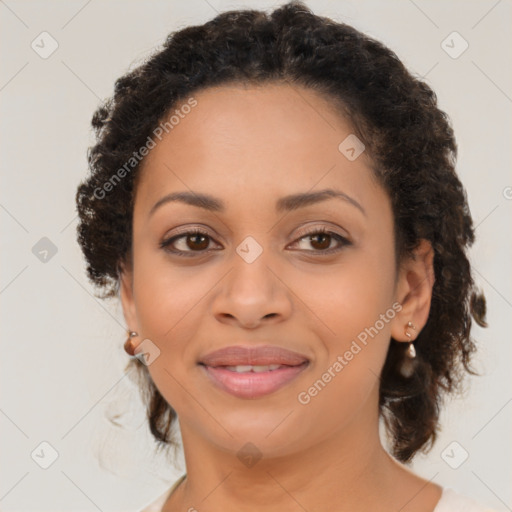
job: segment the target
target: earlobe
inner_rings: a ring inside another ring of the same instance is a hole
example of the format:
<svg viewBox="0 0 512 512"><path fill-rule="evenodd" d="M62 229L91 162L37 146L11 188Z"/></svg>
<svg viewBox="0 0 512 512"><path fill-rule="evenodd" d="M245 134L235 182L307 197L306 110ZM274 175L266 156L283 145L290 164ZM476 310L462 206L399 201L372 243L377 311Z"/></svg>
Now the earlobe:
<svg viewBox="0 0 512 512"><path fill-rule="evenodd" d="M434 251L429 241L422 239L414 251L414 255L403 262L400 268L396 290L396 299L403 307L393 320L391 328L391 336L397 341L411 342L415 340L427 321L430 310L433 286L435 281L434 270ZM412 323L414 329L410 328Z"/></svg>

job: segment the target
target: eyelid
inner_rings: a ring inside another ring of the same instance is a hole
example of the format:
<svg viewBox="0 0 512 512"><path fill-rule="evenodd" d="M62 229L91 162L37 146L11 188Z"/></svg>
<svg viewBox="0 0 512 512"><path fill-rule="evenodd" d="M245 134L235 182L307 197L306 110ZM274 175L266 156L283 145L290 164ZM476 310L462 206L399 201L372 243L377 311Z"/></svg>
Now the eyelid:
<svg viewBox="0 0 512 512"><path fill-rule="evenodd" d="M316 224L310 222L310 223L300 229L294 236L299 237L307 236L308 234L317 232L319 229L329 233L334 233L350 241L350 236L344 229L345 234L339 233L340 228L337 226L327 226L332 223L328 221L316 221ZM208 228L199 224L190 225L178 227L172 236L164 236L165 241L175 237L181 234L187 234L194 231L199 231L203 234L209 236L214 240L214 236L210 235ZM288 236L292 236L293 230L291 231ZM318 222L322 222L327 223L319 225Z"/></svg>
<svg viewBox="0 0 512 512"><path fill-rule="evenodd" d="M195 226L186 226L188 227L177 228L176 232L169 236L165 235L160 243L159 241L159 246L162 247L165 245L170 245L170 243L182 238L186 235L190 235L199 234L204 236L215 242L216 242L215 238L213 237L207 229L201 227Z"/></svg>
<svg viewBox="0 0 512 512"><path fill-rule="evenodd" d="M320 232L331 234L335 234L349 241L349 234L343 234L338 232L335 227L330 227L325 225L319 225L317 224L312 226L303 228L294 236L297 238L302 238L310 234L314 234Z"/></svg>
<svg viewBox="0 0 512 512"><path fill-rule="evenodd" d="M200 224L193 224L191 225L181 226L176 228L172 236L179 235L179 234L188 233L191 231L197 230L208 231L208 228L204 227Z"/></svg>

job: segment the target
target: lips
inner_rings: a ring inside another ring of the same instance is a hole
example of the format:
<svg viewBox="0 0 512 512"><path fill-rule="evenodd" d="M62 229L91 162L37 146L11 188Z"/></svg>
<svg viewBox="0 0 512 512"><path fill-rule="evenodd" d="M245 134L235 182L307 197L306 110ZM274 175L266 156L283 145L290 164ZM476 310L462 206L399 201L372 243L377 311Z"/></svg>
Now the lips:
<svg viewBox="0 0 512 512"><path fill-rule="evenodd" d="M249 347L241 346L232 346L224 348L208 353L200 359L199 363L211 367L228 366L232 367L237 366L261 366L274 365L297 366L309 361L307 357L299 353L276 346L268 346L253 346Z"/></svg>
<svg viewBox="0 0 512 512"><path fill-rule="evenodd" d="M265 346L255 347L231 346L210 353L202 357L198 363L209 380L218 388L238 398L247 399L254 399L273 393L291 382L309 366L309 360L305 355L276 346Z"/></svg>

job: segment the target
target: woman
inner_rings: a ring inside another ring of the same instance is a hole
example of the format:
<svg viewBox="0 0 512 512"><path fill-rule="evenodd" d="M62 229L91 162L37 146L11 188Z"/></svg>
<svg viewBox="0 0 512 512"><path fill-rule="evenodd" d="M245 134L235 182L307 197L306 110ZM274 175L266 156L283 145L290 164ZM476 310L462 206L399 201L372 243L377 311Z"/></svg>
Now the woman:
<svg viewBox="0 0 512 512"><path fill-rule="evenodd" d="M98 140L88 153L91 175L78 187L77 200L80 222L77 237L87 260L88 277L110 297L120 297L129 332L125 347L141 376L141 390L147 402L150 429L160 446L173 446L172 428L179 421L187 470L173 487L144 510L159 510L324 510L428 512L488 509L450 489L417 476L406 466L418 452L431 448L439 428L439 409L443 394L455 391L465 372L474 373L469 364L475 345L470 336L471 319L485 327L485 298L475 289L466 252L475 239L464 189L455 172L456 143L447 116L437 107L434 91L410 74L392 51L353 28L313 14L305 5L294 1L268 14L253 10L225 12L202 26L189 27L170 35L161 51L116 82L115 94L92 117ZM382 418L390 449L383 446L378 430Z"/></svg>

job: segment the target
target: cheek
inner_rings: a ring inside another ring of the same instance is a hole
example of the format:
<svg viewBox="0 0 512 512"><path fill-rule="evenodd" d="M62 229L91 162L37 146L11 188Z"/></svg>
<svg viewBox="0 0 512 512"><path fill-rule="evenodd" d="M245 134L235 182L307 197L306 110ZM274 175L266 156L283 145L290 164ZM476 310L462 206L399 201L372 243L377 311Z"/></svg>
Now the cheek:
<svg viewBox="0 0 512 512"><path fill-rule="evenodd" d="M393 305L394 279L394 256L390 244L383 243L379 246L372 247L367 250L355 250L343 260L343 264L333 268L329 275L321 276L308 276L302 283L302 293L307 293L307 304L321 322L317 321L315 329L317 335L323 344L323 354L315 371L318 377L337 362L340 355L342 359L343 371L330 370L338 375L343 374L343 378L331 379L337 383L328 387L335 388L356 389L364 394L372 386L384 363L389 343L391 331L391 322L397 313Z"/></svg>
<svg viewBox="0 0 512 512"><path fill-rule="evenodd" d="M189 349L194 338L194 333L201 319L200 308L201 300L212 285L208 287L196 277L187 274L187 270L172 265L162 257L154 254L140 252L135 264L135 273L134 290L137 313L141 334L156 346L158 357L147 368L154 384L166 401L177 411L187 410L190 398L182 386L190 379L189 370L193 356Z"/></svg>
<svg viewBox="0 0 512 512"><path fill-rule="evenodd" d="M134 284L135 298L139 322L147 337L151 334L157 339L171 339L174 334L182 329L182 324L186 324L189 315L199 303L208 289L198 281L198 272L192 268L173 264L166 257L162 250L152 251L142 248L137 254L135 262Z"/></svg>
<svg viewBox="0 0 512 512"><path fill-rule="evenodd" d="M310 376L297 396L304 428L309 429L313 432L319 429L313 418L324 417L324 432L343 427L370 398L378 396L379 375L385 360L389 343L391 321L396 314L385 288L391 284L378 282L379 272L366 270L366 272L358 273L354 272L340 273L332 277L340 282L331 284L331 290L322 296L312 297L315 301L312 307L330 329L321 328L318 333L323 345L323 352L313 368ZM330 411L326 417L326 410Z"/></svg>
<svg viewBox="0 0 512 512"><path fill-rule="evenodd" d="M348 253L340 265L334 266L321 274L305 274L297 283L302 282L301 293L306 298L305 302L312 308L325 323L331 333L342 339L355 336L366 327L373 325L380 315L385 313L392 305L394 286L394 266L391 258L382 257L378 251L358 251Z"/></svg>

